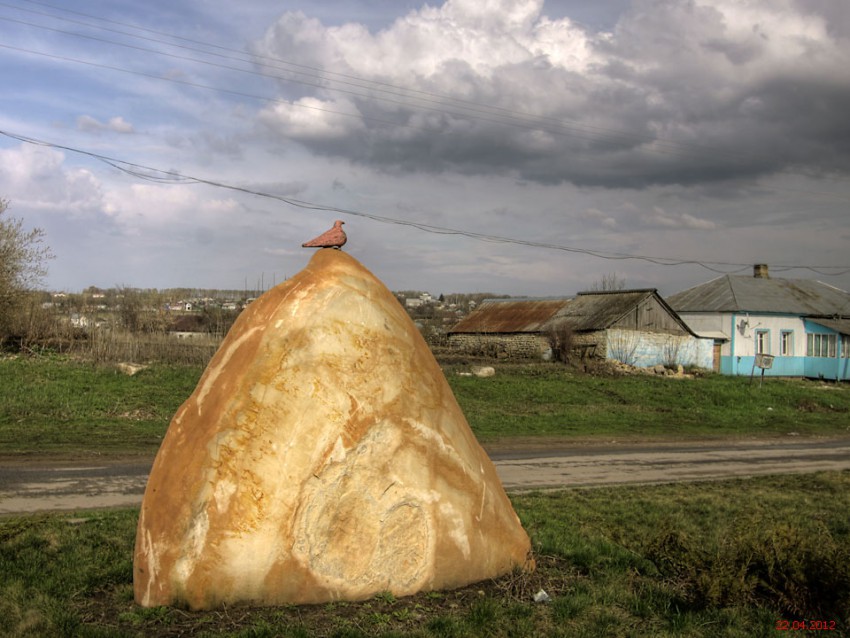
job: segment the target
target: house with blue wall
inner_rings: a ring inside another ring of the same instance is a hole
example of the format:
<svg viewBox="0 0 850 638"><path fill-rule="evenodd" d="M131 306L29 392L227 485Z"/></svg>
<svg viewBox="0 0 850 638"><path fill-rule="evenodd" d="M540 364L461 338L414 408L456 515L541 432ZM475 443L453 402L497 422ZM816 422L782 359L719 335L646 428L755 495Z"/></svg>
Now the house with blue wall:
<svg viewBox="0 0 850 638"><path fill-rule="evenodd" d="M756 364L770 365L764 369L764 376L804 377L837 380L850 380L850 294L833 286L814 280L771 278L767 264L754 265L753 276L726 275L668 297L668 302L697 335L714 338L718 360L716 369L723 374L736 375L762 374L762 369Z"/></svg>

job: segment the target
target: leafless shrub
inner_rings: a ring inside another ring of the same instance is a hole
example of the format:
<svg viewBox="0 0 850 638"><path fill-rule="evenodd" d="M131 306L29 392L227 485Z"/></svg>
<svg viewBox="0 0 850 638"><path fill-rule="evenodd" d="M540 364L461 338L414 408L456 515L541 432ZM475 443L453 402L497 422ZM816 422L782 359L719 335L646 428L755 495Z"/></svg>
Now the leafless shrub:
<svg viewBox="0 0 850 638"><path fill-rule="evenodd" d="M664 365L670 368L674 368L680 363L680 353L682 345L682 339L679 337L671 335L667 339L663 345L662 352Z"/></svg>
<svg viewBox="0 0 850 638"><path fill-rule="evenodd" d="M99 364L123 362L136 363L148 363L153 362L175 364L191 364L206 365L212 357L221 342L221 337L213 336L206 336L190 339L180 339L167 334L134 334L128 331L95 329L91 332L88 342L88 350L79 354Z"/></svg>
<svg viewBox="0 0 850 638"><path fill-rule="evenodd" d="M639 336L632 331L622 330L610 332L608 342L608 356L629 366L635 365L637 358L637 352L639 344Z"/></svg>
<svg viewBox="0 0 850 638"><path fill-rule="evenodd" d="M571 326L565 322L553 325L549 330L547 337L554 356L558 360L566 363L569 362L573 347L573 330Z"/></svg>
<svg viewBox="0 0 850 638"><path fill-rule="evenodd" d="M67 322L59 321L53 312L42 305L40 296L36 293L19 294L14 305L8 309L4 322L5 333L0 340L5 347L27 352L47 350L59 352L72 352L79 343L85 339L85 334Z"/></svg>

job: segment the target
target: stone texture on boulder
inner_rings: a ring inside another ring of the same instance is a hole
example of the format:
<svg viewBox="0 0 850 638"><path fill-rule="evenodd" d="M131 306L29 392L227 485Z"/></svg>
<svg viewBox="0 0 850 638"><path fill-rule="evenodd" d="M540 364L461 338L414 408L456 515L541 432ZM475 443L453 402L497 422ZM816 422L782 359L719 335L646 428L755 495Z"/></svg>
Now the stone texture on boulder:
<svg viewBox="0 0 850 638"><path fill-rule="evenodd" d="M348 253L322 248L303 271L253 302L238 318L191 395L174 416L152 468L141 508L134 559L134 599L143 606L178 605L200 610L235 604L295 604L364 599L386 590L399 597L422 591L452 588L502 575L517 567L531 568L530 544L491 463L473 435L435 359L409 317L387 288Z"/></svg>

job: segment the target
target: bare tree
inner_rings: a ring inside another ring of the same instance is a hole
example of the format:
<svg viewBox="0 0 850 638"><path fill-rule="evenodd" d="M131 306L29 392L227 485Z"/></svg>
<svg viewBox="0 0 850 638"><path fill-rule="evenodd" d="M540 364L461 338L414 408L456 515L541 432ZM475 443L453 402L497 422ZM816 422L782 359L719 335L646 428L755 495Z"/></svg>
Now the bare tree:
<svg viewBox="0 0 850 638"><path fill-rule="evenodd" d="M40 285L47 273L46 262L54 256L44 242L45 234L42 229L36 228L28 231L23 228L23 220L5 216L8 210L8 200L0 200L0 340L7 336L15 312L25 294Z"/></svg>
<svg viewBox="0 0 850 638"><path fill-rule="evenodd" d="M602 275L601 280L592 284L590 290L595 291L616 291L625 289L626 282L624 278L620 278L616 273L607 273Z"/></svg>

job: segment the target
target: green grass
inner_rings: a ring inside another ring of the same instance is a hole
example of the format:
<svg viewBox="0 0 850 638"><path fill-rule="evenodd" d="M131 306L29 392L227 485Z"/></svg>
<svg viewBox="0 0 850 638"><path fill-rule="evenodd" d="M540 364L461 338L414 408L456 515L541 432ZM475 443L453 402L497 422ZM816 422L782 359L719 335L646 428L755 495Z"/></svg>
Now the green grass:
<svg viewBox="0 0 850 638"><path fill-rule="evenodd" d="M155 365L130 377L111 367L100 367L59 357L20 358L0 359L0 453L89 453L98 454L121 453L155 453L172 416L193 390L202 372L200 367Z"/></svg>
<svg viewBox="0 0 850 638"><path fill-rule="evenodd" d="M132 602L131 562L137 510L0 518L0 634L7 636L312 636L529 637L533 636L732 637L774 636L779 621L826 620L836 628L816 635L846 635L850 621L850 471L691 484L575 490L517 495L511 500L531 537L539 568L532 574L517 573L452 592L433 592L402 599L385 592L366 602L278 608L232 608L200 613L168 608L142 609ZM542 588L552 597L549 603L533 603L532 596Z"/></svg>
<svg viewBox="0 0 850 638"><path fill-rule="evenodd" d="M476 436L483 442L514 437L619 438L636 437L681 438L693 437L774 436L795 432L801 435L850 433L850 385L779 379L751 384L749 379L717 376L685 380L641 376L609 377L578 374L557 364L501 365L493 378L462 377L449 367L445 374ZM110 367L100 367L60 357L22 357L0 359L0 454L154 454L173 414L194 388L203 370L198 366L155 365L129 377Z"/></svg>
<svg viewBox="0 0 850 638"><path fill-rule="evenodd" d="M775 436L795 432L802 435L850 433L850 385L824 383L795 379L768 379L761 385L746 378L715 375L693 379L676 379L641 375L616 377L578 374L557 365L505 366L492 378L463 377L447 370L447 377L474 431L480 440L485 441L511 436L622 437L684 437Z"/></svg>

